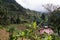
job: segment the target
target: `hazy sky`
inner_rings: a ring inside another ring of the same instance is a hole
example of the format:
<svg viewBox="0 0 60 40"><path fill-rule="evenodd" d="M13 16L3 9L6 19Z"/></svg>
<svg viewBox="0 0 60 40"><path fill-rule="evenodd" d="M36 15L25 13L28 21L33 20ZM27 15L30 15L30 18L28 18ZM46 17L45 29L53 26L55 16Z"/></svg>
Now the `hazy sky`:
<svg viewBox="0 0 60 40"><path fill-rule="evenodd" d="M16 0L17 2L25 8L28 8L32 10L41 11L47 11L41 6L45 4L50 4L48 3L56 5L60 5L60 0Z"/></svg>

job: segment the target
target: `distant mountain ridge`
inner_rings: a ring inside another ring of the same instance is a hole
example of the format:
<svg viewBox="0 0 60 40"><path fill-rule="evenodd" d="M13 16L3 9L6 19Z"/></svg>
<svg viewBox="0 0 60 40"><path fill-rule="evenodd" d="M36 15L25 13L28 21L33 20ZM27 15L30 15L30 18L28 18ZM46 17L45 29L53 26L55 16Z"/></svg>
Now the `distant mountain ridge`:
<svg viewBox="0 0 60 40"><path fill-rule="evenodd" d="M18 14L19 15L19 14L23 14L24 15L27 14L27 12L29 13L32 14L32 13L40 13L36 11L33 11L33 10L29 10L22 7L22 6L15 1L15 0L0 0L0 10L2 10L2 11L4 10L8 12L7 14L11 14L12 15L13 14L14 15L15 14L15 15ZM28 10L28 11L27 10ZM30 11L30 12L29 12Z"/></svg>
<svg viewBox="0 0 60 40"><path fill-rule="evenodd" d="M33 20L34 20L34 16L35 18L39 18L41 15L40 16L41 13L33 10L27 9L26 9L19 4L14 0L0 0L0 17L2 18L3 22L2 21L3 24L6 23L8 24L7 21L12 22L10 20L12 19L13 19L15 24L16 20L18 20L22 22L29 22ZM9 19L9 20L8 20L8 19Z"/></svg>
<svg viewBox="0 0 60 40"><path fill-rule="evenodd" d="M15 12L25 13L25 8L22 7L22 6L17 3L15 0L0 0L0 3L1 5L0 5L1 8L0 9L5 9L6 10L7 9L8 11L15 11ZM3 6L1 7L1 6ZM2 8L3 7L3 8Z"/></svg>

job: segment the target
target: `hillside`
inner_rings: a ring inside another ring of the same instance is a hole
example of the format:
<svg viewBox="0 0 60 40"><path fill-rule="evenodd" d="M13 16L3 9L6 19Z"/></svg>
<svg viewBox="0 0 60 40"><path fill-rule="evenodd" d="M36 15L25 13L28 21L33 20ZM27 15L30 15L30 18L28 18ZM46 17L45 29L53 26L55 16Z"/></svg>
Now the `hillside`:
<svg viewBox="0 0 60 40"><path fill-rule="evenodd" d="M13 19L15 24L16 22L17 18L19 21L32 21L32 20L34 17L35 15L36 18L41 16L41 13L33 10L27 9L26 9L19 4L14 0L0 0L0 17L2 18L1 21L1 22L5 23L4 22L6 23L8 19L9 22L12 18ZM3 21L2 22L2 20L3 20Z"/></svg>
<svg viewBox="0 0 60 40"><path fill-rule="evenodd" d="M25 13L25 9L14 0L0 0L0 10L2 10L4 12L8 12L8 14L11 13L9 14L15 13L13 14L17 13L21 14Z"/></svg>

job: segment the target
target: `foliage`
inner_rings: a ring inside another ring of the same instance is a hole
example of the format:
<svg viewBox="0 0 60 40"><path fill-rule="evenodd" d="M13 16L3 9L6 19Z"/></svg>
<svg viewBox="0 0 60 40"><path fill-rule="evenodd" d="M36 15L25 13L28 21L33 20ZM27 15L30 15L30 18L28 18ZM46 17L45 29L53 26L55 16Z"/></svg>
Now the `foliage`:
<svg viewBox="0 0 60 40"><path fill-rule="evenodd" d="M60 15L60 11L58 10L53 12L52 12L50 16L50 21L53 23L52 26L55 22L56 24L55 23L56 27L58 25L59 27L60 20L59 22L60 18L59 19Z"/></svg>
<svg viewBox="0 0 60 40"><path fill-rule="evenodd" d="M36 22L37 21L33 22L33 27L35 30L37 26Z"/></svg>
<svg viewBox="0 0 60 40"><path fill-rule="evenodd" d="M56 32L56 28L58 32L59 35L60 25L60 11L57 9L56 11L52 12L49 18L49 23L50 21L51 26L54 26L52 27Z"/></svg>
<svg viewBox="0 0 60 40"><path fill-rule="evenodd" d="M56 28L60 28L60 18L59 17L60 17L60 11L58 10L57 11L53 11L49 17L49 19L50 21L48 21L48 15L45 15L44 13L42 14L40 12L34 11L33 10L25 9L23 7L15 2L15 0L0 0L0 18L1 18L0 23L2 25L3 24L5 28L5 25L7 25L6 27L6 29L11 34L9 36L10 37L10 40L17 40L18 38L22 38L23 39L23 38L31 39L31 40L51 40L54 39L54 40L60 40L60 38L57 36L54 35L52 37L51 35L46 35L45 33L43 36L45 37L41 37L39 33L38 34L36 34L37 32L34 31L38 30L38 28L40 28L40 27L37 27L37 24L40 24L40 26L41 26L42 23L44 23L45 24L49 22L54 27L55 30ZM26 29L22 31L22 30L18 30L17 27L18 24L20 24L21 22L24 23L25 22L26 25ZM50 8L49 8L49 4L46 9L51 12ZM7 24L12 24L12 26ZM17 25L15 25L16 23ZM1 26L0 28L2 28ZM52 6L50 5L52 7L53 5ZM25 21L25 20L27 20ZM27 22L29 22L27 23ZM55 6L54 6L55 7ZM55 10L55 9L54 9ZM14 25L13 25L14 24Z"/></svg>

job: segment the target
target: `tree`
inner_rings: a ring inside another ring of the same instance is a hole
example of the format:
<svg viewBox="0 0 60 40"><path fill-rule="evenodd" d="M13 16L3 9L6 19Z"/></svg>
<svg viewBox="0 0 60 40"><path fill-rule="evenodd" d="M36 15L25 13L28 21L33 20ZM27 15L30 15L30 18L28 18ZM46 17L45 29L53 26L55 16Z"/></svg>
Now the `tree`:
<svg viewBox="0 0 60 40"><path fill-rule="evenodd" d="M54 26L52 27L56 32L56 28L58 30L58 34L59 34L60 26L60 17L59 19L60 15L60 7L59 9L60 6L59 5L47 4L48 5L43 5L43 6L47 11L48 9L48 14L49 18L48 16L48 21L51 26Z"/></svg>
<svg viewBox="0 0 60 40"><path fill-rule="evenodd" d="M41 20L45 20L45 14L42 14L41 18L43 19Z"/></svg>
<svg viewBox="0 0 60 40"><path fill-rule="evenodd" d="M60 34L59 32L60 28L60 10L58 8L57 10L52 12L49 18L50 18L50 23L56 31L56 28L58 30L58 34Z"/></svg>
<svg viewBox="0 0 60 40"><path fill-rule="evenodd" d="M52 11L57 10L58 7L59 9L59 5L47 4L46 5L42 5L49 13L54 12Z"/></svg>

